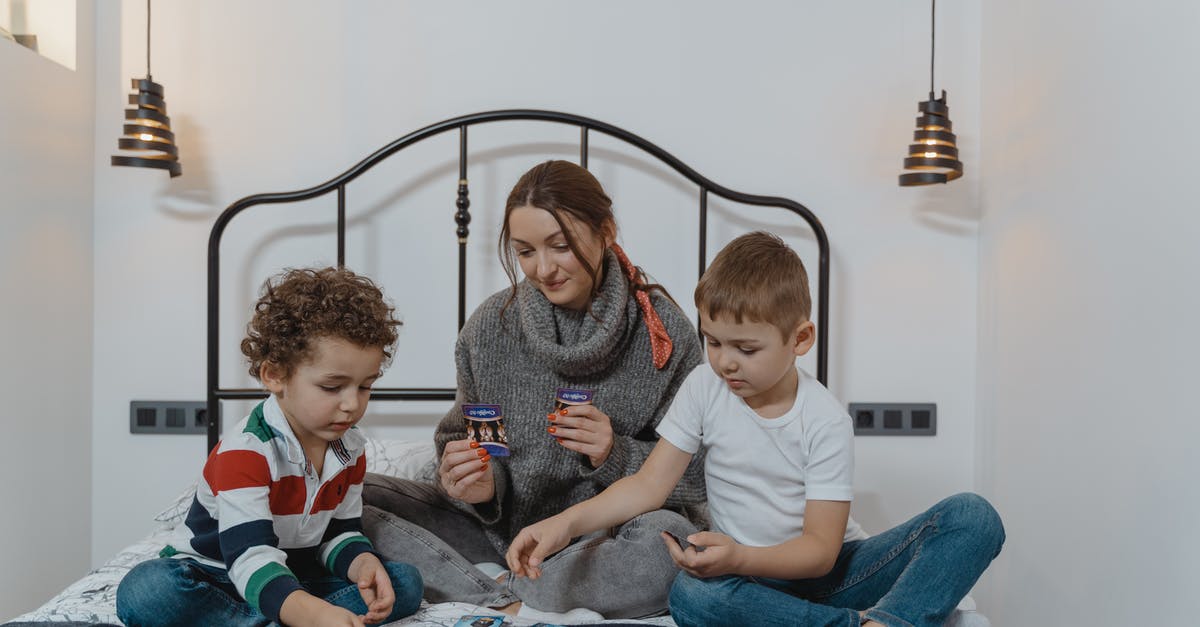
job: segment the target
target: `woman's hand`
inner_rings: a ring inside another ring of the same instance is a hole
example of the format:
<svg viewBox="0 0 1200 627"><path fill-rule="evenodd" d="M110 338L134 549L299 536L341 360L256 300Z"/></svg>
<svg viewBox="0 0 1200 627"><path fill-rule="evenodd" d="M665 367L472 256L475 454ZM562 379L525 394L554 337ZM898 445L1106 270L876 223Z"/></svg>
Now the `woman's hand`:
<svg viewBox="0 0 1200 627"><path fill-rule="evenodd" d="M672 558L681 569L698 578L708 578L726 574L739 574L742 546L726 534L705 531L692 534L684 539L703 550L690 547L684 550L672 539L664 533L663 537Z"/></svg>
<svg viewBox="0 0 1200 627"><path fill-rule="evenodd" d="M547 415L551 424L546 431L554 436L560 445L570 450L581 453L587 456L593 468L598 468L608 457L612 449L614 438L610 419L606 414L593 405L570 405L556 413Z"/></svg>
<svg viewBox="0 0 1200 627"><path fill-rule="evenodd" d="M490 501L495 495L495 485L489 463L490 455L476 442L466 439L447 442L438 469L440 484L449 496L472 504Z"/></svg>

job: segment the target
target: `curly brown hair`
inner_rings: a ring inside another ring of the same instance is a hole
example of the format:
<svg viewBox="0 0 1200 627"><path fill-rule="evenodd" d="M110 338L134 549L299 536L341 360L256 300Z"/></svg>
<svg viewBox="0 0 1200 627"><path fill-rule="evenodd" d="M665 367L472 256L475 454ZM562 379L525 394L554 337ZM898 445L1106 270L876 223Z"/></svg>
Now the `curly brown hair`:
<svg viewBox="0 0 1200 627"><path fill-rule="evenodd" d="M268 362L283 369L285 376L290 376L294 368L310 356L316 340L325 337L341 338L362 347L379 347L384 351L384 365L390 362L392 349L397 339L397 327L402 324L394 315L394 308L385 298L381 290L369 279L344 268L327 267L320 269L288 269L264 282L251 320L247 326L247 336L241 341L241 351L248 358L250 374L258 380L263 363Z"/></svg>

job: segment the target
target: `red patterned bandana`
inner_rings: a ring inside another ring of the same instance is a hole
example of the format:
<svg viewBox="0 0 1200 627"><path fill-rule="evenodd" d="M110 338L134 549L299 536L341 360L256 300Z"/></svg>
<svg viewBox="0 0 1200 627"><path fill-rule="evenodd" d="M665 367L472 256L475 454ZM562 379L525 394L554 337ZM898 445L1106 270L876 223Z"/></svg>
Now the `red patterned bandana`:
<svg viewBox="0 0 1200 627"><path fill-rule="evenodd" d="M634 295L643 314L644 321L649 332L653 361L656 368L661 369L665 366L671 355L673 348L672 341L655 309L652 304L648 292L643 289L634 289ZM644 285L644 281L640 273L619 245L614 242L610 247L616 256L631 285L636 288Z"/></svg>

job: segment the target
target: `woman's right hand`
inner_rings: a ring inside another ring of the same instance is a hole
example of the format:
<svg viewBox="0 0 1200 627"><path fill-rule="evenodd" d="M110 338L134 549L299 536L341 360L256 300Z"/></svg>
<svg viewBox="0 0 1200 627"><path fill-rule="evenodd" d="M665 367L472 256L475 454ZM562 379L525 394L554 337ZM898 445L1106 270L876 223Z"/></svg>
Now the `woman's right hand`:
<svg viewBox="0 0 1200 627"><path fill-rule="evenodd" d="M467 503L481 503L494 499L495 487L490 465L490 455L476 442L466 439L447 442L438 469L439 478L441 485L448 495Z"/></svg>

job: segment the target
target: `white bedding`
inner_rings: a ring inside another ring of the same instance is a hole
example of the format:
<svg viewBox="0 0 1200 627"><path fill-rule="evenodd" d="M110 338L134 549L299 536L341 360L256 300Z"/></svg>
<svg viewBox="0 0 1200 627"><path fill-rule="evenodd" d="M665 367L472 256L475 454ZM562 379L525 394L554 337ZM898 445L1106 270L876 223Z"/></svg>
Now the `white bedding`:
<svg viewBox="0 0 1200 627"><path fill-rule="evenodd" d="M154 518L154 527L150 535L127 547L107 562L71 585L36 610L15 618L12 622L65 622L70 621L120 624L115 613L115 595L120 580L134 565L157 556L171 530L184 519L195 489L194 483ZM435 471L433 442L368 440L368 471L396 476L419 479L432 479ZM452 627L461 616L479 614L498 614L493 610L462 603L423 604L417 614L389 625ZM986 617L974 611L974 603L968 596L946 623L946 627L989 627ZM627 623L638 622L650 625L674 626L669 617L660 617L644 621L612 621ZM536 622L511 617L508 624L520 627L532 625Z"/></svg>

